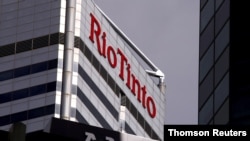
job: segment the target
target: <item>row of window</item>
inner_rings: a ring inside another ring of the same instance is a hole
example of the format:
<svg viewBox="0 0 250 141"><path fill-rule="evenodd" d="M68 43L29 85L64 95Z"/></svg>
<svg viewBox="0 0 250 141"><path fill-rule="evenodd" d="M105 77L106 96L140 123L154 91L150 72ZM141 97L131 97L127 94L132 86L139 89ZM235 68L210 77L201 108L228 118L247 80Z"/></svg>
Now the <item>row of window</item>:
<svg viewBox="0 0 250 141"><path fill-rule="evenodd" d="M121 105L125 106L128 110L138 122L141 126L151 138L156 139L161 139L158 136L148 123L143 117L140 113L132 103L127 97L124 93L124 92L121 91ZM126 131L126 126L125 129Z"/></svg>
<svg viewBox="0 0 250 141"><path fill-rule="evenodd" d="M52 69L57 68L58 64L58 60L56 59L52 59L54 60L51 60L39 63L26 66L9 70L2 72L0 72L0 82L3 81L16 78L37 73L48 70Z"/></svg>
<svg viewBox="0 0 250 141"><path fill-rule="evenodd" d="M115 80L111 77L106 70L97 59L89 49L83 42L79 37L75 37L75 47L79 48L81 51L86 57L94 67L99 74L100 72L100 76L102 76L102 77L107 83L117 96L118 98L119 96L119 92L120 88L119 87L115 82Z"/></svg>
<svg viewBox="0 0 250 141"><path fill-rule="evenodd" d="M41 107L33 109L30 110L17 113L15 113L13 114L0 117L0 126L2 126L17 122L40 117L52 114L54 114L55 109L55 105L53 103L52 105L44 106L46 107Z"/></svg>
<svg viewBox="0 0 250 141"><path fill-rule="evenodd" d="M119 117L119 113L118 112L109 101L103 93L98 87L92 80L87 73L83 70L81 66L79 64L78 71L79 74L82 78L88 85L96 95L99 99L105 106L113 116L117 121ZM79 94L79 90L77 90L77 94L79 98L82 95L78 95Z"/></svg>
<svg viewBox="0 0 250 141"><path fill-rule="evenodd" d="M59 44L64 44L64 34L62 33L56 33L52 34L40 37L11 44L2 46L0 46L1 54L0 52L0 57L6 56L18 53L35 49L45 47L50 45ZM108 73L106 70L88 48L81 39L80 37L75 37L74 46L77 48L79 48L92 64L97 71L107 83L117 96L119 97L120 89L119 87L114 80ZM35 73L58 67L57 66L57 60L50 60L52 61L47 61L47 63L44 62L24 67L13 70L2 72L0 74L0 81L11 79L18 77ZM142 116L140 115L139 114L140 118L137 118L136 114L132 114L139 122L141 126L145 129L148 134L155 138L158 138L154 131L152 129ZM131 107L137 111L135 107L131 105ZM131 108L127 108L129 109L131 113L135 113L131 111ZM129 101L128 99L125 101ZM80 71L79 74L81 74ZM145 127L144 125L145 122ZM151 133L152 130L152 135Z"/></svg>
<svg viewBox="0 0 250 141"><path fill-rule="evenodd" d="M56 82L51 82L49 83L43 84L27 88L19 90L13 91L6 93L0 95L0 104L12 101L21 99L42 94L54 91L56 90Z"/></svg>
<svg viewBox="0 0 250 141"><path fill-rule="evenodd" d="M117 95L119 98L119 94L121 91L118 85L114 80L108 73L105 69L92 53L89 49L79 37L75 37L75 47L78 47L88 59L97 71L98 72L100 73L102 77L107 83L110 87ZM128 98L126 98L126 105L125 105L139 123L143 129L147 132L148 135L154 139L159 139L158 135L156 134L147 122L143 117L137 110L134 105L130 102ZM84 79L86 78L82 73L83 70L79 64L78 71L78 72ZM125 96L124 92L123 95ZM92 89L95 90L95 88ZM85 75L87 75L86 73ZM98 88L97 86L96 88ZM98 97L98 94L97 95Z"/></svg>
<svg viewBox="0 0 250 141"><path fill-rule="evenodd" d="M1 57L2 57L19 53L36 49L49 46L49 45L60 44L64 44L64 34L62 33L55 33L53 34L52 34L27 40L14 43L2 46L0 46L0 51L1 49L0 56Z"/></svg>
<svg viewBox="0 0 250 141"><path fill-rule="evenodd" d="M78 86L77 93L77 95L79 98L89 110L92 114L97 120L104 128L112 130L112 128L109 124L105 119L101 113L100 115L100 112L96 109L96 105L93 105L93 103L89 101L89 100L86 96L81 90Z"/></svg>

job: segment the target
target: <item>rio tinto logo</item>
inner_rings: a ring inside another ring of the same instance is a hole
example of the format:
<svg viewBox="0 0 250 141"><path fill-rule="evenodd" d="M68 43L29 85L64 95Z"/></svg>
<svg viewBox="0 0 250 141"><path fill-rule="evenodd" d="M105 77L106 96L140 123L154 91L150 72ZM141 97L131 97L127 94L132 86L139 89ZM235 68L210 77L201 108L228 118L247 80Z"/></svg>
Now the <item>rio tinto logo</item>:
<svg viewBox="0 0 250 141"><path fill-rule="evenodd" d="M154 101L152 97L147 95L146 85L142 86L140 82L137 78L131 71L131 66L128 59L123 52L119 48L115 49L111 45L107 45L106 38L106 32L102 32L101 26L99 22L91 12L90 14L91 19L90 32L89 39L90 39L92 43L96 43L98 52L102 57L106 58L110 66L115 69L118 65L120 66L120 70L119 75L120 79L125 82L127 87L130 89L134 96L136 96L138 101L142 104L143 108L146 108L149 115L153 118L156 116L156 106ZM116 61L119 56L120 58L120 62ZM126 73L127 78L123 78L125 73Z"/></svg>

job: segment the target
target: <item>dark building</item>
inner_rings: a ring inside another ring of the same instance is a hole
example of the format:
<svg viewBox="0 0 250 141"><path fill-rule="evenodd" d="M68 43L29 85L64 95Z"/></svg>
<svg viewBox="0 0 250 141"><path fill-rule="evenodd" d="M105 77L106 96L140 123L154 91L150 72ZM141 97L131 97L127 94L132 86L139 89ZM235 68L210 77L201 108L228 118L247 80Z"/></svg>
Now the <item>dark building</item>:
<svg viewBox="0 0 250 141"><path fill-rule="evenodd" d="M248 30L249 22L247 22L247 4L243 2L228 0L200 0L200 38L199 57L200 61L199 68L199 124L249 124L250 122L250 71L249 67L250 63L250 57L247 45Z"/></svg>

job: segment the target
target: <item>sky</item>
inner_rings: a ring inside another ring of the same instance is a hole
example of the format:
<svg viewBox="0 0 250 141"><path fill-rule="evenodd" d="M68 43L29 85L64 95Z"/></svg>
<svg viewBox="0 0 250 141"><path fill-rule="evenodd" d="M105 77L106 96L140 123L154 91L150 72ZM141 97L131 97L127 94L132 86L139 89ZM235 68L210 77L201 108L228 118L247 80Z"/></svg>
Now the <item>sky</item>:
<svg viewBox="0 0 250 141"><path fill-rule="evenodd" d="M197 124L198 120L198 63L199 31L199 0L94 0L95 2L122 31L127 35L156 66L165 74L166 90L165 124Z"/></svg>

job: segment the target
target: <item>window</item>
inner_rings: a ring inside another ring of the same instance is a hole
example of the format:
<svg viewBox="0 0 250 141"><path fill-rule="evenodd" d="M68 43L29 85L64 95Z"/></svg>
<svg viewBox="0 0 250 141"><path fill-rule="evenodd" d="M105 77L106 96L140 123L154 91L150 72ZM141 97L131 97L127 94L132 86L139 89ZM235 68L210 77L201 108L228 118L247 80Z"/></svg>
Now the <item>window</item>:
<svg viewBox="0 0 250 141"><path fill-rule="evenodd" d="M201 21L200 24L200 31L203 31L207 24L210 20L212 17L214 13L214 0L208 0L208 1L204 8L202 9L201 14L202 19L199 21Z"/></svg>
<svg viewBox="0 0 250 141"><path fill-rule="evenodd" d="M33 96L38 95L44 93L46 93L46 85L44 84L42 85L35 86L30 88L30 96Z"/></svg>
<svg viewBox="0 0 250 141"><path fill-rule="evenodd" d="M0 50L0 57L7 56L15 53L15 43L7 45L0 47L1 52Z"/></svg>
<svg viewBox="0 0 250 141"><path fill-rule="evenodd" d="M44 107L40 107L40 108L33 109L28 111L28 119L30 119L40 117L44 115L45 111L44 112Z"/></svg>
<svg viewBox="0 0 250 141"><path fill-rule="evenodd" d="M13 70L9 70L9 71L0 72L0 81L4 81L10 79L14 78L13 77Z"/></svg>
<svg viewBox="0 0 250 141"><path fill-rule="evenodd" d="M11 99L15 100L24 98L29 96L29 88L24 89L18 90L13 92L13 98Z"/></svg>
<svg viewBox="0 0 250 141"><path fill-rule="evenodd" d="M204 56L200 61L200 65L199 68L200 72L199 76L200 82L202 81L213 65L214 63L214 48L215 47L211 46Z"/></svg>
<svg viewBox="0 0 250 141"><path fill-rule="evenodd" d="M229 5L230 1L228 0L226 0L221 7L217 12L215 16L215 23L216 21L215 26L215 33L217 34L221 28L226 22L229 18L230 14L230 3ZM222 0L215 0L217 1L215 2L219 1L218 2Z"/></svg>
<svg viewBox="0 0 250 141"><path fill-rule="evenodd" d="M30 73L30 66L26 66L24 67L18 68L14 70L14 78L20 77L23 76L31 74Z"/></svg>
<svg viewBox="0 0 250 141"><path fill-rule="evenodd" d="M227 73L227 74L215 90L215 100L214 98L215 102L214 100L215 106L215 110L217 110L221 105L226 98L228 95L229 97L229 73Z"/></svg>
<svg viewBox="0 0 250 141"><path fill-rule="evenodd" d="M0 104L3 103L11 101L12 92L8 92L10 93L1 94L0 97Z"/></svg>
<svg viewBox="0 0 250 141"><path fill-rule="evenodd" d="M229 48L227 48L223 53L221 57L218 60L215 65L215 85L217 85L217 84L222 78L226 72L227 71L229 70Z"/></svg>
<svg viewBox="0 0 250 141"><path fill-rule="evenodd" d="M85 52L84 53L88 60L91 62L92 58L92 54L88 47L85 47Z"/></svg>
<svg viewBox="0 0 250 141"><path fill-rule="evenodd" d="M204 32L201 34L200 39L200 49L199 54L200 52L200 57L204 55L203 54L207 51L208 48L212 43L214 39L214 20L212 20Z"/></svg>
<svg viewBox="0 0 250 141"><path fill-rule="evenodd" d="M52 60L51 59L48 63L48 69L52 69L57 68L58 62L58 60L56 59Z"/></svg>
<svg viewBox="0 0 250 141"><path fill-rule="evenodd" d="M34 63L31 67L31 73L36 73L47 70L47 62L40 62L42 63L35 64Z"/></svg>
<svg viewBox="0 0 250 141"><path fill-rule="evenodd" d="M47 35L45 36L39 37L34 39L33 42L33 49L35 49L47 46L49 45L49 36Z"/></svg>
<svg viewBox="0 0 250 141"><path fill-rule="evenodd" d="M12 123L22 121L27 119L27 111L23 111L25 112L16 113L12 115L11 116L11 121Z"/></svg>
<svg viewBox="0 0 250 141"><path fill-rule="evenodd" d="M32 48L32 39L24 41L22 41L17 43L16 52L17 53L18 53L31 50Z"/></svg>
<svg viewBox="0 0 250 141"><path fill-rule="evenodd" d="M50 45L58 44L59 42L59 33L53 33L55 34L51 34L50 37Z"/></svg>
<svg viewBox="0 0 250 141"><path fill-rule="evenodd" d="M97 71L98 72L99 72L99 68L100 64L96 57L94 56L93 55L92 62L93 65Z"/></svg>
<svg viewBox="0 0 250 141"><path fill-rule="evenodd" d="M75 37L74 40L74 47L79 48L80 48L80 37Z"/></svg>
<svg viewBox="0 0 250 141"><path fill-rule="evenodd" d="M230 29L229 24L229 20L227 23L218 35L215 40L215 58L217 59L220 55L221 53L229 43L230 38L230 34L229 31L230 33L229 29L230 31L229 27Z"/></svg>
<svg viewBox="0 0 250 141"><path fill-rule="evenodd" d="M199 108L201 108L201 107L207 99L209 96L213 91L214 87L214 73L213 73L214 71L213 70L209 72L209 73L202 83L199 88Z"/></svg>
<svg viewBox="0 0 250 141"><path fill-rule="evenodd" d="M199 113L199 124L203 125L209 123L209 122L211 119L213 115L213 95L210 96L210 97Z"/></svg>
<svg viewBox="0 0 250 141"><path fill-rule="evenodd" d="M11 118L10 120L10 115L6 115L8 116L1 116L0 119L0 126L6 125L12 123L10 122Z"/></svg>

